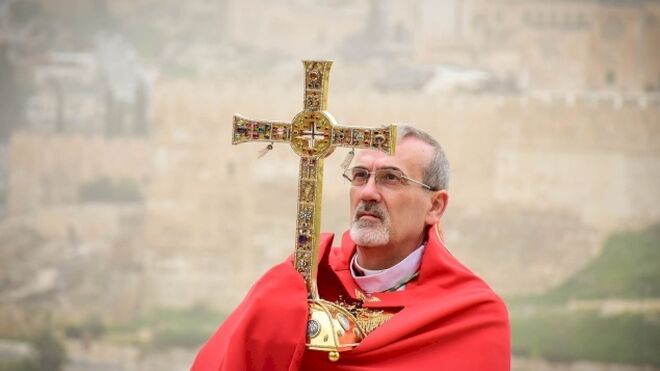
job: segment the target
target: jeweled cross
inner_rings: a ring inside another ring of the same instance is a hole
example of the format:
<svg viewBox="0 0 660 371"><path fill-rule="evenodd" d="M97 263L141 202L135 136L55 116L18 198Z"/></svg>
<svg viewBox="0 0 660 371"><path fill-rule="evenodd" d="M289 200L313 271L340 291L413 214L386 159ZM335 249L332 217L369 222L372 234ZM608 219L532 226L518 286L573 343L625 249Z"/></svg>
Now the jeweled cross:
<svg viewBox="0 0 660 371"><path fill-rule="evenodd" d="M374 149L393 154L395 145L395 125L378 128L346 127L337 125L333 116L326 111L329 76L332 61L304 61L305 76L304 109L294 117L291 123L252 120L239 115L234 115L233 134L233 144L248 142L289 142L294 150L301 158L300 164L295 251L295 266L306 282L310 298L318 298L316 279L317 247L320 228L323 166L323 159L331 153L335 147Z"/></svg>
<svg viewBox="0 0 660 371"><path fill-rule="evenodd" d="M317 273L318 245L321 215L323 159L332 153L335 147L343 147L380 150L390 154L394 153L396 138L396 130L394 125L372 128L338 126L333 116L326 111L329 74L332 61L304 61L305 76L304 109L293 118L291 123L270 121L258 121L249 119L239 115L234 116L232 144L248 142L289 142L295 153L301 156L298 185L297 216L295 246L295 268L302 276L307 286L310 311L307 334L308 340L307 346L312 349L328 351L331 360L337 360L339 351L349 349L357 344L366 334L354 316L339 305L324 300L319 297L316 279Z"/></svg>

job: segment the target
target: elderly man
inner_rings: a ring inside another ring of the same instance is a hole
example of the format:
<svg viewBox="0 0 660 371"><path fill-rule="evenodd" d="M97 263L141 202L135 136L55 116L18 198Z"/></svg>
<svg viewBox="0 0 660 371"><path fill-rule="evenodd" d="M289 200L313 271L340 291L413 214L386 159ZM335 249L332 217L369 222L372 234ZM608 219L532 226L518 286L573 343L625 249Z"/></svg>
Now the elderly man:
<svg viewBox="0 0 660 371"><path fill-rule="evenodd" d="M433 370L460 371L509 371L510 354L508 316L503 302L488 286L453 257L446 248L438 226L447 204L448 163L438 142L422 131L402 125L399 129L396 155L390 156L376 151L364 150L356 156L355 165L342 175L350 182L351 230L344 234L340 248L331 248L332 235L323 235L320 242L318 284L321 297L329 301L354 303L370 312L374 320L364 339L356 348L342 353L338 362L330 362L326 353L305 348L307 311L305 283L293 267L290 259L267 272L255 285L244 300L200 351L193 366L193 370Z"/></svg>

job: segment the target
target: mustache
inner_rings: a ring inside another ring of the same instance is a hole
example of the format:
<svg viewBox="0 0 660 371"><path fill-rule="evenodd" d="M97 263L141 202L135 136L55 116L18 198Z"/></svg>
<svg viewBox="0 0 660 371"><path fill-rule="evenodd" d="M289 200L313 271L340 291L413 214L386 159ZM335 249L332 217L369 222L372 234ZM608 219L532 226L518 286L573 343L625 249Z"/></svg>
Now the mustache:
<svg viewBox="0 0 660 371"><path fill-rule="evenodd" d="M359 219L362 215L367 214L372 215L382 220L384 220L387 216L386 212L380 207L378 203L374 202L363 203L359 204L356 210L355 215L355 220Z"/></svg>

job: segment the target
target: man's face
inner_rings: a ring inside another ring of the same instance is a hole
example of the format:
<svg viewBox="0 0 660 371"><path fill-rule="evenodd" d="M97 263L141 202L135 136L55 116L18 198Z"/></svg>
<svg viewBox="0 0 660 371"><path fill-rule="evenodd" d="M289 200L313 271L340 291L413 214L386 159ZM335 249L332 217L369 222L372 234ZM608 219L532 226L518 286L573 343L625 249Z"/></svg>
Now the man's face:
<svg viewBox="0 0 660 371"><path fill-rule="evenodd" d="M428 215L433 205L432 197L433 193L428 191L419 185L411 182L397 189L376 183L373 174L365 185L351 187L350 198L352 224L351 229L351 238L360 246L391 246L395 248L412 244L421 243L424 233L425 225L435 222ZM401 170L406 176L422 182L423 169L430 161L433 151L431 146L418 139L409 137L402 140L397 146L395 156L390 156L381 152L368 150L360 152L356 158L355 166L364 168L372 172L378 169L391 168Z"/></svg>

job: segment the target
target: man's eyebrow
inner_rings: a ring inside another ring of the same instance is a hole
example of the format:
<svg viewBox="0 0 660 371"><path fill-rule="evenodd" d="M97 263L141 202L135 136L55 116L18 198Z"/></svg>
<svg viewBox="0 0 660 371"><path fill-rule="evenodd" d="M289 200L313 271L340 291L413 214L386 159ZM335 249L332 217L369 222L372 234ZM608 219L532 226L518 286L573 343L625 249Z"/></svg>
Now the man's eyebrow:
<svg viewBox="0 0 660 371"><path fill-rule="evenodd" d="M404 172L401 169L395 166L384 166L377 169L378 170L396 170L402 172Z"/></svg>
<svg viewBox="0 0 660 371"><path fill-rule="evenodd" d="M380 167L374 170L395 170L399 171L403 173L403 171L399 168L395 166L393 166L389 165L391 166L386 166ZM357 165L352 168L354 169L363 169L369 171L369 169L365 166Z"/></svg>

